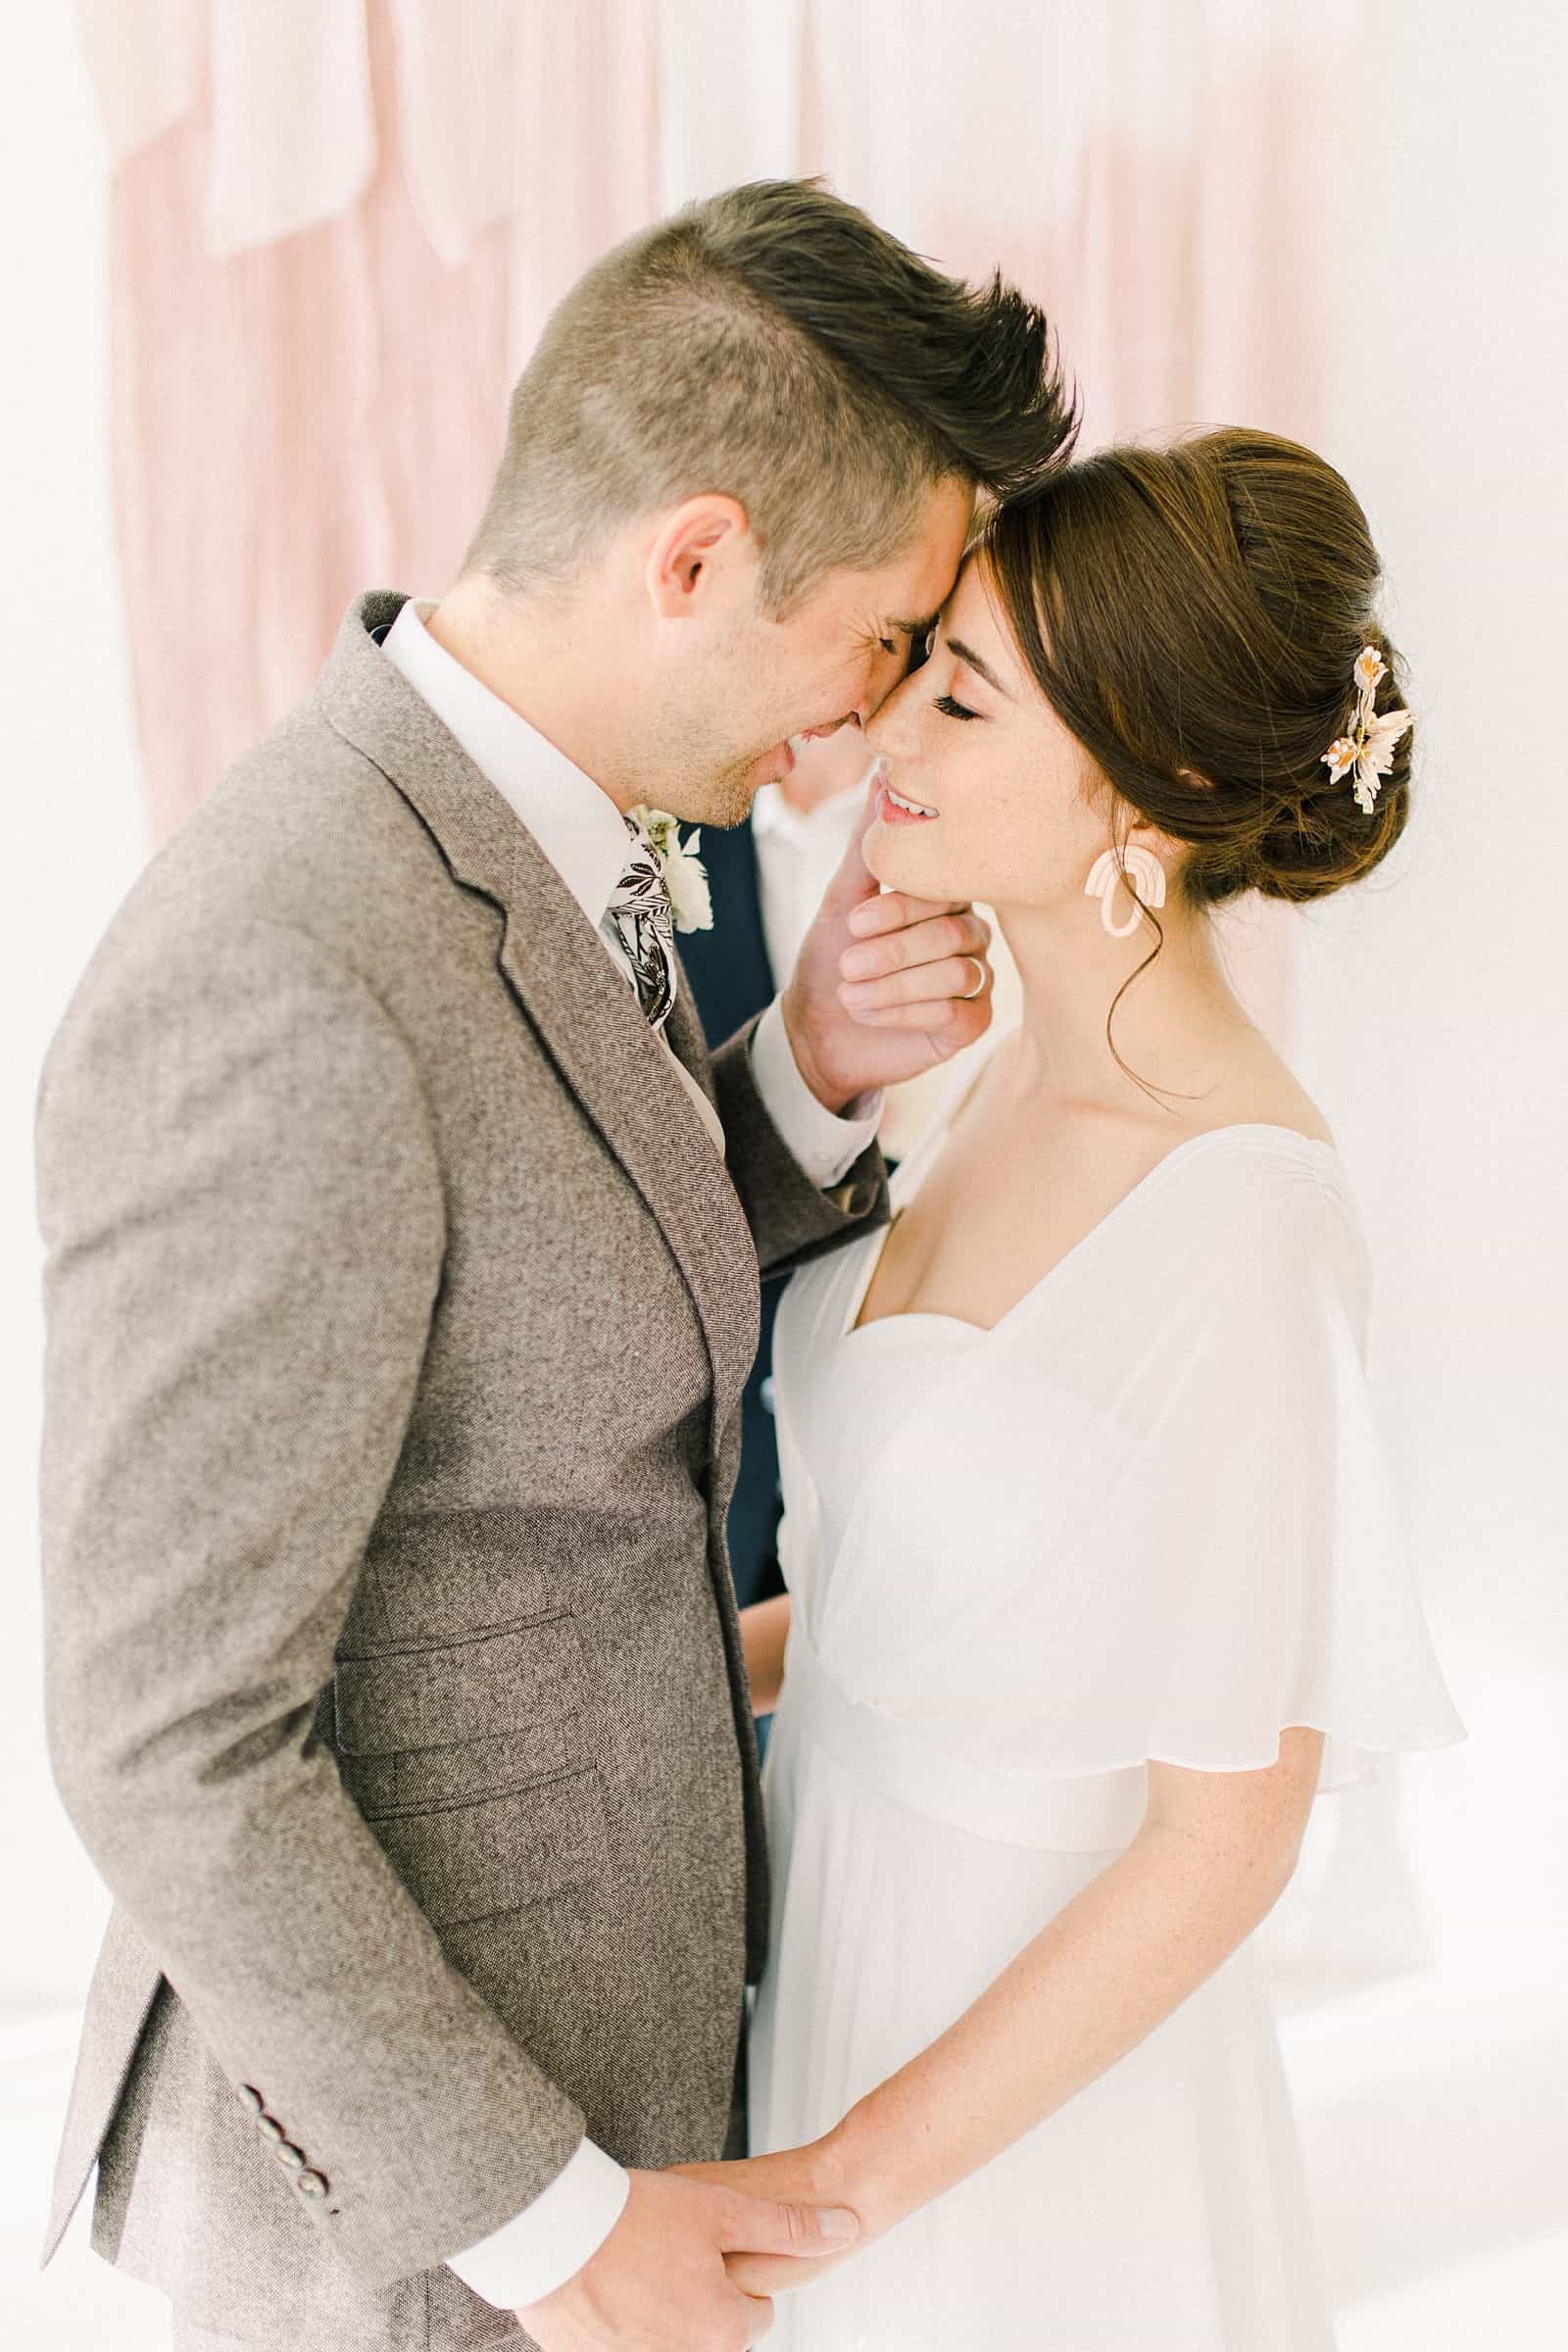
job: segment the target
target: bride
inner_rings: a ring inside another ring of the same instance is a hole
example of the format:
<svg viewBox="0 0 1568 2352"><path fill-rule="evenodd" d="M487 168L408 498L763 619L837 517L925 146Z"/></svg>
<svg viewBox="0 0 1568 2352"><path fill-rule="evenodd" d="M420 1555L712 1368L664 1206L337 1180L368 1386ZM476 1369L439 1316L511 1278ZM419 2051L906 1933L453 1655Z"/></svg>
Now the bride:
<svg viewBox="0 0 1568 2352"><path fill-rule="evenodd" d="M863 856L888 894L861 909L858 971L872 977L901 894L992 904L1024 982L1023 1008L895 1180L893 1225L796 1273L781 1305L775 1350L788 1594L746 1613L755 1705L775 1712L765 1782L775 1887L773 1944L752 2021L750 2160L683 2169L760 2193L854 2206L863 2230L852 2253L810 2266L732 2255L739 2284L779 2298L774 2338L795 2351L1316 2352L1333 2338L1274 2022L1248 1938L1288 1884L1312 1797L1370 1769L1375 1756L1461 1737L1397 1544L1361 1365L1369 1276L1353 1200L1324 1117L1227 987L1207 912L1247 890L1305 902L1361 879L1398 840L1408 809L1410 730L1394 651L1371 614L1378 564L1358 503L1328 464L1269 435L1230 431L1094 457L991 518L915 670L869 729L883 767Z"/></svg>

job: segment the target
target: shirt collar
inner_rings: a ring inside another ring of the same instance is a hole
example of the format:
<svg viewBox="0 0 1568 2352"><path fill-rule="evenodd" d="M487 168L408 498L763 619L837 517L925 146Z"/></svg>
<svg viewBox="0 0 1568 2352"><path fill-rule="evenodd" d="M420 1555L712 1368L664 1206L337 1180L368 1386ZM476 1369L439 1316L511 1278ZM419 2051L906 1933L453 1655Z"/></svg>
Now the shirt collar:
<svg viewBox="0 0 1568 2352"><path fill-rule="evenodd" d="M499 698L434 639L422 623L433 603L405 601L381 648L532 835L593 925L599 926L628 860L631 845L623 817L608 794L513 708Z"/></svg>

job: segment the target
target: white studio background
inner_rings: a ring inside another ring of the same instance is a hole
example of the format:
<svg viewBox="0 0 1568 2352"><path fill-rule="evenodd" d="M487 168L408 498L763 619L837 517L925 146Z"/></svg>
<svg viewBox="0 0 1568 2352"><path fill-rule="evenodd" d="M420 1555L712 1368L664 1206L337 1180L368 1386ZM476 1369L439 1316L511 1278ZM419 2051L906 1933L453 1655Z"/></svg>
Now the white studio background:
<svg viewBox="0 0 1568 2352"><path fill-rule="evenodd" d="M1568 480L1562 462L1564 369L1568 363L1567 16L1515 0L1486 11L1403 2L1370 9L1362 64L1373 134L1348 153L1325 124L1324 169L1351 178L1329 453L1362 493L1387 567L1387 611L1421 722L1417 817L1387 877L1306 915L1298 976L1300 1065L1334 1123L1366 1211L1377 1275L1373 1365L1423 1592L1469 1743L1401 1769L1399 1841L1384 1858L1420 1887L1432 1966L1354 1999L1291 2021L1287 2049L1303 2100L1315 2188L1342 2291L1356 2298L1355 2352L1491 2345L1536 2352L1568 2340L1568 1553L1562 1511L1563 1334L1568 1325L1568 1248L1560 1205L1568 1157L1568 982L1557 877L1568 869L1568 795L1554 691L1568 608ZM1367 1876L1368 1913L1390 1893Z"/></svg>
<svg viewBox="0 0 1568 2352"><path fill-rule="evenodd" d="M0 200L8 304L3 431L0 435L0 692L5 762L5 913L0 932L4 1054L0 1060L0 1527L5 1566L0 1633L0 1836L12 1853L0 1969L0 2030L35 2003L72 2003L81 1992L103 1910L95 1878L57 1808L41 1760L35 1492L41 1337L31 1159L32 1101L43 1052L88 954L147 854L111 512L107 439L108 302L104 159L97 114L68 9L24 8L7 19L8 71L0 80Z"/></svg>
<svg viewBox="0 0 1568 2352"><path fill-rule="evenodd" d="M97 112L68 9L27 7L7 17L7 72L0 79L0 202L8 305L0 477L0 707L6 755L4 909L0 930L0 1845L5 1879L0 1933L0 2339L32 2352L150 2352L168 2341L161 2298L118 2280L76 2239L47 2278L36 2276L37 2246L81 1999L108 1903L54 1795L43 1755L35 1494L41 1338L31 1160L32 1102L41 1056L82 965L147 854L110 500L108 449L107 171Z"/></svg>
<svg viewBox="0 0 1568 2352"><path fill-rule="evenodd" d="M1344 2352L1537 2352L1568 2338L1568 2247L1560 2233L1568 2081L1561 1957L1568 1933L1568 1649L1558 1475L1568 1254L1557 1205L1568 1161L1561 876L1568 868L1568 797L1554 689L1567 604L1568 488L1561 464L1568 14L1525 0L1372 0L1364 58L1371 139L1323 123L1323 172L1351 180L1331 455L1362 492L1389 565L1392 627L1409 659L1423 732L1420 812L1396 875L1308 918L1300 994L1302 1056L1356 1176L1378 1261L1377 1367L1382 1403L1436 1637L1471 1741L1406 1769L1397 1793L1424 1924L1418 1971L1292 2017L1287 2036L1326 2235L1347 2306ZM9 294L0 652L8 781L0 1124L0 1495L6 1565L0 1620L0 1810L8 1868L0 1970L0 2332L21 2314L24 2340L61 2348L160 2342L140 2299L68 2248L65 2277L27 2278L71 2035L105 1906L51 1792L41 1746L34 1489L40 1344L29 1139L37 1063L77 973L146 852L108 493L104 150L69 10L26 8L9 20L0 142Z"/></svg>

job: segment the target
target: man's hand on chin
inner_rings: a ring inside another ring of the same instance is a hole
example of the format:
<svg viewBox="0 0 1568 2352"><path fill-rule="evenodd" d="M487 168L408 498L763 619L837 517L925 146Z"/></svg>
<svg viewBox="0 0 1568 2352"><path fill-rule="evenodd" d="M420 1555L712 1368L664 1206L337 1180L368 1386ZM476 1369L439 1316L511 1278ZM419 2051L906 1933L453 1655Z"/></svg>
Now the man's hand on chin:
<svg viewBox="0 0 1568 2352"><path fill-rule="evenodd" d="M821 1102L837 1114L860 1095L914 1077L978 1040L991 1022L990 926L965 904L929 902L892 891L882 895L860 853L861 826L853 838L804 943L781 1004L788 1038L803 1077Z"/></svg>
<svg viewBox="0 0 1568 2352"><path fill-rule="evenodd" d="M593 2257L554 2293L516 2311L517 2322L545 2352L739 2352L763 2340L774 2317L768 2296L745 2290L726 2269L726 2258L742 2254L769 2256L781 2277L825 2255L845 2252L858 2227L856 2214L808 2201L784 2202L714 2178L682 2177L672 2169L660 2172L631 2170L629 2194L618 2222ZM711 2176L743 2171L742 2166L704 2168Z"/></svg>

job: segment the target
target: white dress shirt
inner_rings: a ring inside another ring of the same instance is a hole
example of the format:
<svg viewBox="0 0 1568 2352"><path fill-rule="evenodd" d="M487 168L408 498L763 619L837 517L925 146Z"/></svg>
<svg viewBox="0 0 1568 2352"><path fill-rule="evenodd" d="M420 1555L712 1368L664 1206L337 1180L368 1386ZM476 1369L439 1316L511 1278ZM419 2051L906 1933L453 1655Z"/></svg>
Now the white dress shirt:
<svg viewBox="0 0 1568 2352"><path fill-rule="evenodd" d="M634 989L630 965L604 917L627 859L630 841L621 814L607 793L436 642L423 625L421 609L411 598L401 609L381 648L519 817L578 903L613 962ZM586 2263L614 2228L630 2190L627 2172L586 2136L560 2174L521 2213L474 2247L450 2258L448 2266L477 2293L502 2309L523 2307L554 2291ZM752 1036L752 1070L761 1101L784 1142L813 1183L824 1187L837 1182L875 1136L881 1098L869 1097L864 1117L838 1117L819 1102L799 1072L776 998ZM721 1155L724 1132L710 1102L660 1033L660 1041Z"/></svg>

